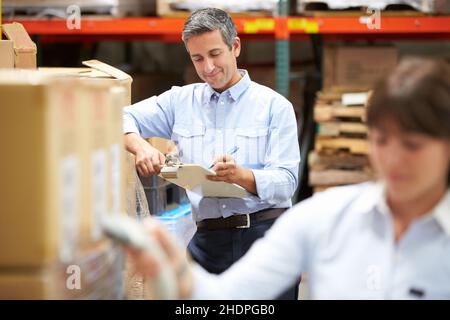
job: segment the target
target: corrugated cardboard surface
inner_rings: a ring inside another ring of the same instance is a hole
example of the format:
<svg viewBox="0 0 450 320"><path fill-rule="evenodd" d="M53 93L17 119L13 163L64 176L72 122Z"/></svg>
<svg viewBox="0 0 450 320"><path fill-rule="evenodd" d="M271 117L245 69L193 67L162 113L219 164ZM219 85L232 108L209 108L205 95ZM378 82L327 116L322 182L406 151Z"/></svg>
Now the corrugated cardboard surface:
<svg viewBox="0 0 450 320"><path fill-rule="evenodd" d="M64 77L77 77L87 79L95 79L100 82L102 81L106 82L110 86L119 86L124 88L127 94L126 103L127 105L131 104L131 89L132 77L124 72L111 66L97 60L83 61L83 64L89 67L82 68L48 68L44 67L38 69L41 71L48 74L58 75Z"/></svg>
<svg viewBox="0 0 450 320"><path fill-rule="evenodd" d="M109 203L109 212L113 214L126 214L125 201L126 190L125 163L126 151L124 146L123 131L123 107L128 104L127 97L128 94L124 87L112 87L110 91L109 97L111 101L111 107L108 113L108 117L107 122L109 154L110 159L109 175L110 181L109 183L111 191L108 203Z"/></svg>
<svg viewBox="0 0 450 320"><path fill-rule="evenodd" d="M126 178L121 156L123 145L121 110L128 98L129 91L113 78L95 79L68 76L55 73L18 70L0 72L0 121L1 145L11 156L2 158L0 188L0 267L42 267L58 261L70 259L72 251L80 244L87 244L101 237L98 226L98 215L95 220L94 212L108 212L113 206L111 183L116 182L115 195L125 188ZM124 198L115 202L120 211L125 210ZM116 172L112 172L112 161L118 155ZM110 90L118 85L119 91L112 95Z"/></svg>
<svg viewBox="0 0 450 320"><path fill-rule="evenodd" d="M36 266L49 264L69 254L78 230L72 224L79 216L78 199L80 185L79 174L79 143L77 126L77 109L67 102L63 104L57 101L67 101L66 95L74 93L72 85L62 86L56 83L49 84L34 73L12 72L0 73L0 136L1 145L11 155L3 157L0 169L0 200L1 204L0 227L0 266L14 267L19 266Z"/></svg>
<svg viewBox="0 0 450 320"><path fill-rule="evenodd" d="M108 118L107 114L110 108L108 99L109 87L101 84L97 82L97 85L91 81L83 82L83 103L86 107L82 110L86 113L84 117L85 121L83 125L82 134L82 140L87 142L83 146L82 156L83 166L82 179L85 183L82 192L82 201L83 205L82 214L82 220L83 224L81 237L85 241L96 241L102 237L100 222L101 215L107 212L108 191L107 193L108 184L109 150L107 135L107 122Z"/></svg>
<svg viewBox="0 0 450 320"><path fill-rule="evenodd" d="M323 81L325 90L334 87L354 89L355 88L371 88L375 85L377 81L394 68L397 63L398 53L396 48L391 46L382 47L376 46L359 47L333 46L327 46L324 52L323 73L324 79Z"/></svg>
<svg viewBox="0 0 450 320"><path fill-rule="evenodd" d="M15 63L15 68L26 69L35 69L37 65L36 60L37 48L35 44L31 39L22 24L16 22L9 24L4 24L2 27L4 33L7 39L14 41Z"/></svg>
<svg viewBox="0 0 450 320"><path fill-rule="evenodd" d="M175 150L176 146L174 142L173 141L162 138L157 137L153 137L146 140L159 151L165 155L166 154L171 152Z"/></svg>
<svg viewBox="0 0 450 320"><path fill-rule="evenodd" d="M121 249L107 241L105 241L80 251L70 263L64 264L56 263L45 268L29 269L0 270L0 299L122 299L124 295L123 273L124 267L124 258Z"/></svg>
<svg viewBox="0 0 450 320"><path fill-rule="evenodd" d="M13 41L9 40L0 40L0 68L14 68L14 54Z"/></svg>

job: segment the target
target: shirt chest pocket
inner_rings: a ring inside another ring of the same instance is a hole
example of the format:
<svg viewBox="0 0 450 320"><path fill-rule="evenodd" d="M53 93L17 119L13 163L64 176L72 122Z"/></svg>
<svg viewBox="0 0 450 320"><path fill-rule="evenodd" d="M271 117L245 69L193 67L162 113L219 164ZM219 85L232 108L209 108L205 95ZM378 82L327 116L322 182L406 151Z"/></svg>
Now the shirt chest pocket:
<svg viewBox="0 0 450 320"><path fill-rule="evenodd" d="M199 125L184 125L176 124L173 129L172 139L175 143L177 145L181 159L185 163L201 163L204 147L204 139L206 130L205 126Z"/></svg>
<svg viewBox="0 0 450 320"><path fill-rule="evenodd" d="M235 144L239 148L236 157L237 163L242 164L246 164L246 166L256 168L260 167L264 162L267 149L268 139L268 128L256 127L251 128L237 128L235 132L236 133Z"/></svg>

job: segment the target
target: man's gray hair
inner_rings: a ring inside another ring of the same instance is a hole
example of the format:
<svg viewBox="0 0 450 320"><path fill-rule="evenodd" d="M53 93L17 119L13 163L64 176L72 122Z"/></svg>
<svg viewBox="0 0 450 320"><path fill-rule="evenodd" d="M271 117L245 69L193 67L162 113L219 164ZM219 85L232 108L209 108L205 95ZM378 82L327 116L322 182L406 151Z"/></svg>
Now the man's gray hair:
<svg viewBox="0 0 450 320"><path fill-rule="evenodd" d="M234 40L237 35L237 30L230 16L223 10L215 8L205 8L193 12L191 16L186 20L182 34L182 40L186 46L187 41L194 36L200 35L207 32L211 32L216 30L220 30L223 40L229 48L231 50Z"/></svg>

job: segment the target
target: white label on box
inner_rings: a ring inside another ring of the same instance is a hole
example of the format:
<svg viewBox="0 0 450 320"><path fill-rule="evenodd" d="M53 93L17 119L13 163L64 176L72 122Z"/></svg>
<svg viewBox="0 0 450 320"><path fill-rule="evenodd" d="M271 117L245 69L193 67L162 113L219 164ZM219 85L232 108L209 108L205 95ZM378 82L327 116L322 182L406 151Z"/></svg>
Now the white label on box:
<svg viewBox="0 0 450 320"><path fill-rule="evenodd" d="M120 211L120 200L121 194L121 190L120 185L121 187L120 175L121 169L120 164L120 155L121 149L119 144L114 144L111 148L111 181L112 203L112 214L118 214Z"/></svg>
<svg viewBox="0 0 450 320"><path fill-rule="evenodd" d="M91 234L93 240L98 240L102 237L101 221L103 217L107 211L107 187L106 183L107 165L107 159L105 150L101 149L93 152L91 159L91 173L92 203L91 201L93 217L91 217L93 220Z"/></svg>
<svg viewBox="0 0 450 320"><path fill-rule="evenodd" d="M80 171L79 159L74 154L63 158L60 163L60 193L60 223L60 258L62 262L68 262L72 260L77 242L78 234L79 219L78 215L79 209Z"/></svg>

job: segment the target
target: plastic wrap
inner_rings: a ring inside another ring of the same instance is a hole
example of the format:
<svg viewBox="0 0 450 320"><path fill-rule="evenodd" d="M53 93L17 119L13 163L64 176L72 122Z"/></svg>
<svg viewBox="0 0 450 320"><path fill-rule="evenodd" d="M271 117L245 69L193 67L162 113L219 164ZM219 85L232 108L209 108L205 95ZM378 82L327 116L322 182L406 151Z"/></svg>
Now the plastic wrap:
<svg viewBox="0 0 450 320"><path fill-rule="evenodd" d="M156 219L160 221L175 238L177 242L182 248L186 249L189 243L196 231L196 225L192 217L192 214L190 204L182 204L176 208L166 212L162 215L155 217Z"/></svg>

